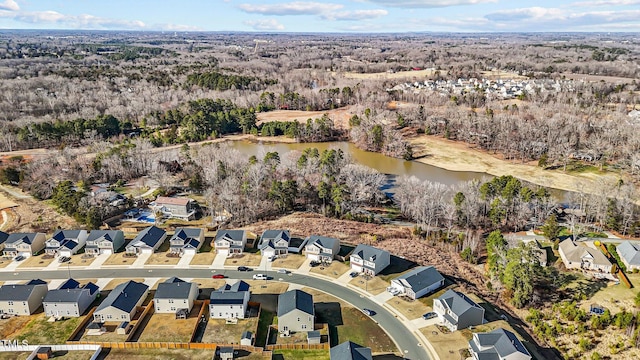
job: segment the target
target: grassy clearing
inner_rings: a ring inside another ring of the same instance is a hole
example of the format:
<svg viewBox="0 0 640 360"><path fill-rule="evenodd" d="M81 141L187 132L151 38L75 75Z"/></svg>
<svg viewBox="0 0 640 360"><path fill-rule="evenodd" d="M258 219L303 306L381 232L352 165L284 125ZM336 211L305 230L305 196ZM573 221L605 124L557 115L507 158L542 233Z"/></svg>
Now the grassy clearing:
<svg viewBox="0 0 640 360"><path fill-rule="evenodd" d="M228 258L225 261L225 266L239 266L244 265L242 266L256 267L260 265L261 259L261 255L255 253L253 254L244 252L243 254Z"/></svg>
<svg viewBox="0 0 640 360"><path fill-rule="evenodd" d="M104 265L130 265L134 263L137 259L137 257L131 256L124 256L127 254L124 252L120 252L122 253L117 253L110 255L104 263Z"/></svg>
<svg viewBox="0 0 640 360"><path fill-rule="evenodd" d="M63 344L75 329L84 317L74 318L53 322L48 322L44 313L31 316L31 321L15 335L10 338L21 341L26 339L29 344Z"/></svg>
<svg viewBox="0 0 640 360"><path fill-rule="evenodd" d="M72 267L75 266L87 266L91 264L96 258L92 256L91 257L87 256L86 258L84 253L82 254L76 254L71 256L71 259L67 264Z"/></svg>
<svg viewBox="0 0 640 360"><path fill-rule="evenodd" d="M296 360L300 359L309 360L330 360L329 351L325 350L277 350L273 352L273 359L286 360Z"/></svg>
<svg viewBox="0 0 640 360"><path fill-rule="evenodd" d="M460 353L468 348L468 343L471 338L468 338L460 331L445 333L440 332L436 326L432 325L421 329L420 330L431 344L435 350L440 359L457 359L461 358Z"/></svg>
<svg viewBox="0 0 640 360"><path fill-rule="evenodd" d="M348 271L350 271L350 267L343 263L338 261L334 261L328 266L319 266L311 268L311 272L324 275L332 278L336 279Z"/></svg>
<svg viewBox="0 0 640 360"><path fill-rule="evenodd" d="M152 254L146 262L145 264L148 265L177 265L180 260L180 257L172 257L166 256L170 253L168 252L157 252L153 254Z"/></svg>
<svg viewBox="0 0 640 360"><path fill-rule="evenodd" d="M403 297L395 297L387 301L387 305L388 304L409 319L415 319L420 317L424 314L432 310L432 308L417 300L412 301L408 300Z"/></svg>
<svg viewBox="0 0 640 360"><path fill-rule="evenodd" d="M45 267L52 263L52 262L56 259L52 257L50 258L43 258L43 255L39 255L37 256L32 256L23 261L19 266L20 267Z"/></svg>
<svg viewBox="0 0 640 360"><path fill-rule="evenodd" d="M107 360L146 360L150 359L161 360L180 360L203 359L213 359L215 352L214 350L202 350L180 349L111 349L104 358Z"/></svg>
<svg viewBox="0 0 640 360"><path fill-rule="evenodd" d="M161 342L165 341L180 342L189 342L193 331L197 323L200 307L194 306L190 313L188 319L180 320L175 319L175 314L154 313L145 327L138 341L141 342Z"/></svg>
<svg viewBox="0 0 640 360"><path fill-rule="evenodd" d="M591 304L597 304L603 306L608 309L614 314L624 309L631 310L635 308L635 304L634 300L640 289L640 274L635 274L631 273L627 275L629 279L634 286L631 290L622 283L616 284L611 282L607 283L599 281L594 284L594 281L588 280L583 280L584 285L588 290L598 286L592 296L589 296L587 300L581 302L580 307L588 311Z"/></svg>
<svg viewBox="0 0 640 360"><path fill-rule="evenodd" d="M256 316L252 318L244 319L238 319L238 324L226 324L226 319L209 319L202 340L203 343L214 343L223 344L240 343L241 336L244 331L250 331L255 334L257 329L259 320Z"/></svg>
<svg viewBox="0 0 640 360"><path fill-rule="evenodd" d="M0 352L0 360L23 360L27 358L31 353L32 352Z"/></svg>
<svg viewBox="0 0 640 360"><path fill-rule="evenodd" d="M289 254L285 257L279 257L275 259L272 263L272 267L275 268L298 269L304 262L306 258L303 255Z"/></svg>
<svg viewBox="0 0 640 360"><path fill-rule="evenodd" d="M390 286L390 283L385 281L378 277L373 277L368 280L362 276L358 276L350 281L349 284L350 284L366 291L372 294L377 295L385 291L388 286Z"/></svg>

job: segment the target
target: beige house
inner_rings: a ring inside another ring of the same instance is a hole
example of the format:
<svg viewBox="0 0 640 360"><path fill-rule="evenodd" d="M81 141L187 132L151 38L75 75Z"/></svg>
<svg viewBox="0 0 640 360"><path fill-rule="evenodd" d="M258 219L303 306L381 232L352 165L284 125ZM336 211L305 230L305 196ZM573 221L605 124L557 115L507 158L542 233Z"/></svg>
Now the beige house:
<svg viewBox="0 0 640 360"><path fill-rule="evenodd" d="M93 314L95 322L103 323L106 322L116 322L131 321L135 315L138 307L141 306L148 294L149 288L146 284L130 280L115 287L98 307Z"/></svg>
<svg viewBox="0 0 640 360"><path fill-rule="evenodd" d="M608 258L599 250L586 246L586 244L582 243L577 244L569 238L560 243L558 251L564 264L567 269L577 269L589 272L602 274L603 278L607 274L611 275L612 265Z"/></svg>
<svg viewBox="0 0 640 360"><path fill-rule="evenodd" d="M175 218L183 220L192 220L196 214L195 200L188 198L179 198L159 196L150 206L154 211L158 211L168 218Z"/></svg>
<svg viewBox="0 0 640 360"><path fill-rule="evenodd" d="M305 250L306 257L314 261L319 261L329 263L333 261L340 250L340 243L339 239L315 235L310 235L307 239Z"/></svg>
<svg viewBox="0 0 640 360"><path fill-rule="evenodd" d="M315 316L313 299L312 295L301 290L296 289L283 293L278 296L278 305L277 309L278 323L278 331L282 333L297 332L304 331L306 332L314 330L314 326Z"/></svg>
<svg viewBox="0 0 640 360"><path fill-rule="evenodd" d="M223 254L229 256L235 254L240 254L244 252L244 248L247 242L247 235L246 231L242 230L218 230L215 237L214 242L215 250L217 254Z"/></svg>
<svg viewBox="0 0 640 360"><path fill-rule="evenodd" d="M174 277L158 285L154 298L155 312L158 313L175 313L178 311L186 309L187 313L189 313L193 307L194 301L198 298L199 290L197 283L186 282L178 278Z"/></svg>
<svg viewBox="0 0 640 360"><path fill-rule="evenodd" d="M25 316L32 314L41 306L48 290L47 283L41 280L32 280L26 284L21 284L5 285L0 288L0 314L5 314Z"/></svg>
<svg viewBox="0 0 640 360"><path fill-rule="evenodd" d="M46 235L43 233L14 233L9 235L4 244L4 248L3 255L9 257L14 257L20 255L28 257L45 249Z"/></svg>

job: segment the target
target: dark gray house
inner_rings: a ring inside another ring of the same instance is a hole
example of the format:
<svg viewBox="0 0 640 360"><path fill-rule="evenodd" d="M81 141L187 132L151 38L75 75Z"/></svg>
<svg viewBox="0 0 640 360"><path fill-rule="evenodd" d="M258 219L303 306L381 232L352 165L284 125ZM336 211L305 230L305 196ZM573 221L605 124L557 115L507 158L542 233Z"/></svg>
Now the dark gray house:
<svg viewBox="0 0 640 360"><path fill-rule="evenodd" d="M68 279L56 289L48 292L43 301L43 305L46 316L65 317L79 317L85 312L97 297L99 293L98 286L90 282L81 287L79 283L73 279Z"/></svg>
<svg viewBox="0 0 640 360"><path fill-rule="evenodd" d="M4 232L0 231L0 249L1 251L4 247L4 244L7 239L9 236L10 235Z"/></svg>
<svg viewBox="0 0 640 360"><path fill-rule="evenodd" d="M346 341L330 349L330 360L373 360L371 349L367 347L362 346L350 341Z"/></svg>
<svg viewBox="0 0 640 360"><path fill-rule="evenodd" d="M301 290L296 289L283 293L278 296L278 305L277 309L278 323L278 328L279 332L286 332L313 331L314 327L315 315L313 299L312 295Z"/></svg>
<svg viewBox="0 0 640 360"><path fill-rule="evenodd" d="M446 291L443 295L433 300L433 309L436 313L444 325L452 331L468 328L470 326L481 325L484 320L484 309L464 294L450 289Z"/></svg>
<svg viewBox="0 0 640 360"><path fill-rule="evenodd" d="M391 284L386 290L394 295L404 295L414 300L434 291L444 286L445 278L432 266L422 266L416 268L409 272L391 280Z"/></svg>
<svg viewBox="0 0 640 360"><path fill-rule="evenodd" d="M531 355L518 338L512 332L502 328L498 328L490 332L484 333L473 333L472 338L469 342L469 346L472 357L476 360L486 359L497 360L528 360L533 359Z"/></svg>
<svg viewBox="0 0 640 360"><path fill-rule="evenodd" d="M149 288L146 284L130 280L115 287L93 313L94 321L102 323L107 322L121 322L125 321L130 322L136 314L137 307L141 306L148 294Z"/></svg>
<svg viewBox="0 0 640 360"><path fill-rule="evenodd" d="M305 249L306 257L314 261L318 261L330 263L336 258L340 250L340 242L338 239L334 238L316 235L312 235L307 238Z"/></svg>
<svg viewBox="0 0 640 360"><path fill-rule="evenodd" d="M150 226L141 231L126 247L126 252L129 254L151 254L158 249L165 240L167 236L166 231L155 226Z"/></svg>

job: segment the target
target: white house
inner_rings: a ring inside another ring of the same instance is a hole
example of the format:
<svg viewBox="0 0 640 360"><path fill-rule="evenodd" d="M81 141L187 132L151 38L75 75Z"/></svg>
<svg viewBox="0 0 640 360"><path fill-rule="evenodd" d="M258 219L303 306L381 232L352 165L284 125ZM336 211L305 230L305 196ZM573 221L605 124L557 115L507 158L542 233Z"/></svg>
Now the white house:
<svg viewBox="0 0 640 360"><path fill-rule="evenodd" d="M212 292L210 296L210 318L227 319L237 318L244 319L247 311L250 295L249 284L243 281L239 281L232 285L226 284L217 290Z"/></svg>
<svg viewBox="0 0 640 360"><path fill-rule="evenodd" d="M113 254L123 246L125 242L123 230L92 230L89 235L86 241L85 253L96 256L102 254Z"/></svg>
<svg viewBox="0 0 640 360"><path fill-rule="evenodd" d="M301 290L295 289L283 293L278 296L278 305L277 309L278 323L278 331L282 333L306 331L314 331L315 317L315 313L313 299L312 295Z"/></svg>
<svg viewBox="0 0 640 360"><path fill-rule="evenodd" d="M142 305L148 294L149 288L146 284L137 282L132 280L127 281L127 282L117 285L102 302L93 313L94 321L101 323L108 322L130 322L135 316L138 307Z"/></svg>
<svg viewBox="0 0 640 360"><path fill-rule="evenodd" d="M490 332L484 333L473 333L472 338L469 342L469 348L473 359L478 360L484 359L507 360L529 360L533 358L521 341L517 338L515 334L502 328L498 328Z"/></svg>
<svg viewBox="0 0 640 360"><path fill-rule="evenodd" d="M47 240L45 244L45 254L53 256L69 257L74 254L75 254L84 246L85 246L88 235L87 230L57 230L50 239Z"/></svg>
<svg viewBox="0 0 640 360"><path fill-rule="evenodd" d="M48 290L47 283L38 279L29 281L27 284L19 284L3 285L0 289L0 314L5 314L25 316L32 314L41 306L42 302L46 295Z"/></svg>
<svg viewBox="0 0 640 360"><path fill-rule="evenodd" d="M307 238L307 244L305 248L306 257L311 260L325 262L329 263L333 261L340 250L340 242L338 239L316 235L312 235Z"/></svg>
<svg viewBox="0 0 640 360"><path fill-rule="evenodd" d="M242 230L218 230L215 237L214 242L215 249L217 254L224 254L228 256L235 254L240 254L244 252L244 248L247 242L247 235L246 231Z"/></svg>
<svg viewBox="0 0 640 360"><path fill-rule="evenodd" d="M46 316L63 317L78 317L82 315L96 299L99 293L98 286L90 282L81 287L79 283L73 279L68 279L55 290L48 291L43 301L43 306Z"/></svg>
<svg viewBox="0 0 640 360"><path fill-rule="evenodd" d="M126 247L126 252L130 254L151 254L157 250L165 240L167 236L166 231L155 226L149 226L140 232Z"/></svg>
<svg viewBox="0 0 640 360"><path fill-rule="evenodd" d="M391 284L386 290L394 295L404 295L414 300L434 291L444 286L445 278L432 266L421 266L423 267L418 267L409 272L391 280Z"/></svg>
<svg viewBox="0 0 640 360"><path fill-rule="evenodd" d="M433 300L433 309L444 325L452 331L468 328L470 326L481 325L484 321L484 309L467 296L460 292L449 289L441 296Z"/></svg>
<svg viewBox="0 0 640 360"><path fill-rule="evenodd" d="M390 252L376 248L368 245L360 244L354 250L350 256L350 262L352 271L363 273L367 275L374 276L390 265Z"/></svg>
<svg viewBox="0 0 640 360"><path fill-rule="evenodd" d="M170 240L170 253L180 255L178 256L187 255L195 255L202 246L204 239L204 230L200 228L194 228L178 227Z"/></svg>
<svg viewBox="0 0 640 360"><path fill-rule="evenodd" d="M587 246L579 245L570 239L566 239L560 243L558 251L564 264L567 269L580 269L586 271L601 273L604 276L611 273L612 269L612 264L604 254L599 250L591 248Z"/></svg>
<svg viewBox="0 0 640 360"><path fill-rule="evenodd" d="M279 255L283 255L288 253L289 244L290 240L290 234L288 230L266 230L262 234L258 248L259 248L263 257L272 258L276 257Z"/></svg>
<svg viewBox="0 0 640 360"><path fill-rule="evenodd" d="M198 296L199 292L198 283L186 282L176 277L172 277L164 282L160 283L157 288L154 298L155 313L176 313L177 311L184 310L189 313L193 307L194 303Z"/></svg>

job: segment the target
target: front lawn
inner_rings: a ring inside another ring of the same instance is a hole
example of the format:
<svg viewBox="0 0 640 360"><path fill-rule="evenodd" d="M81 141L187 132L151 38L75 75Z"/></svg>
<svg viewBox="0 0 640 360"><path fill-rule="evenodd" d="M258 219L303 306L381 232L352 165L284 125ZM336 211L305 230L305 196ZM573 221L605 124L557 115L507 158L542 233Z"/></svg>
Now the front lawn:
<svg viewBox="0 0 640 360"><path fill-rule="evenodd" d="M108 259L102 264L105 265L130 265L134 263L137 259L137 257L135 256L131 256L124 252L120 252L122 253L117 253L110 255Z"/></svg>
<svg viewBox="0 0 640 360"><path fill-rule="evenodd" d="M306 258L303 255L289 254L286 256L281 256L276 258L272 263L272 267L275 268L298 269L304 262Z"/></svg>
<svg viewBox="0 0 640 360"><path fill-rule="evenodd" d="M336 279L348 271L350 271L350 267L343 263L338 261L334 261L328 266L323 265L310 268L310 272L324 275Z"/></svg>
<svg viewBox="0 0 640 360"><path fill-rule="evenodd" d="M376 276L375 277L371 277L367 280L364 276L358 276L350 281L349 285L350 284L368 292L374 295L377 295L385 291L388 286L390 286L390 283L385 281L380 278Z"/></svg>
<svg viewBox="0 0 640 360"><path fill-rule="evenodd" d="M403 297L396 296L387 301L387 304L391 306L410 320L414 319L419 318L424 314L432 310L432 308L426 305L418 300L408 300Z"/></svg>
<svg viewBox="0 0 640 360"><path fill-rule="evenodd" d="M256 253L249 253L245 252L245 253L239 255L235 255L226 259L224 266L241 266L256 267L260 265L261 261L261 255Z"/></svg>
<svg viewBox="0 0 640 360"><path fill-rule="evenodd" d="M50 257L44 258L43 254L36 256L32 256L23 261L22 262L19 266L20 267L45 267L52 263L55 259L54 257Z"/></svg>

